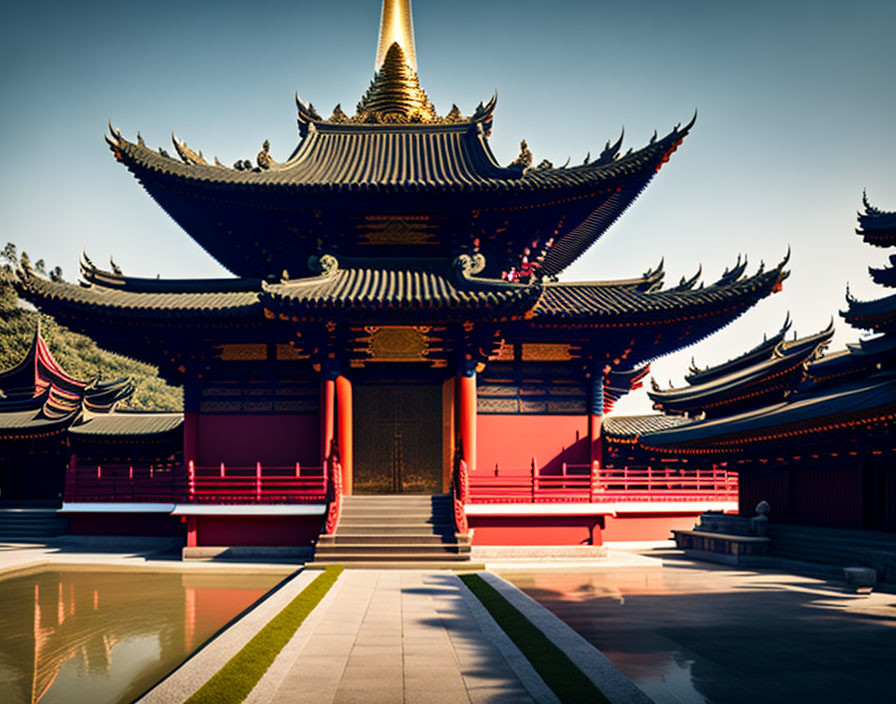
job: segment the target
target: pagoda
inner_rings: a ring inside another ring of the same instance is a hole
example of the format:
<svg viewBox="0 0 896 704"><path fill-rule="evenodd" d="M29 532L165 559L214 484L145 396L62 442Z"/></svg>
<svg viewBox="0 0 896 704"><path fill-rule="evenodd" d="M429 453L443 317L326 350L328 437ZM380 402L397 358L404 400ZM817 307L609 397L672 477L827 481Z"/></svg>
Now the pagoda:
<svg viewBox="0 0 896 704"><path fill-rule="evenodd" d="M256 158L227 166L174 137L172 154L126 138L111 126L107 141L112 152L163 209L234 277L223 279L141 279L98 268L85 255L78 286L21 271L18 291L36 306L113 350L156 364L167 381L185 386L183 435L184 481L193 489L205 470L224 481L241 466L258 478L255 512L223 506L176 510L189 519L193 546L236 539L221 517L264 515L269 527L253 540L277 540L273 520L321 521L311 510L287 510L297 495L271 492L265 513L263 479L278 472L313 477L340 467L327 492L338 479L340 493L441 493L458 486L459 463L471 485L485 476L547 476L578 464L587 478L601 465L603 418L617 399L641 383L651 360L694 343L726 325L783 284L786 261L748 276L745 259L706 286L694 277L664 288L663 264L641 275L612 281L560 282L558 276L597 241L666 164L695 124L693 120L624 153L621 137L578 165L537 164L524 141L514 162L501 166L488 145L497 98L485 101L467 116L456 106L439 114L419 82L409 0L384 0L374 79L351 115L337 104L328 118L297 97L299 144L284 161L276 161L266 140ZM600 542L600 511L584 511L571 531L523 535L482 508L467 513L483 540L564 540ZM466 497L455 508L459 529L465 529Z"/></svg>
<svg viewBox="0 0 896 704"><path fill-rule="evenodd" d="M63 479L68 460L69 432L77 425L111 417L117 405L131 396L135 390L132 380L127 377L109 380L75 378L59 365L46 344L38 321L30 346L20 361L11 368L0 372L0 507L21 506L58 506L63 492Z"/></svg>

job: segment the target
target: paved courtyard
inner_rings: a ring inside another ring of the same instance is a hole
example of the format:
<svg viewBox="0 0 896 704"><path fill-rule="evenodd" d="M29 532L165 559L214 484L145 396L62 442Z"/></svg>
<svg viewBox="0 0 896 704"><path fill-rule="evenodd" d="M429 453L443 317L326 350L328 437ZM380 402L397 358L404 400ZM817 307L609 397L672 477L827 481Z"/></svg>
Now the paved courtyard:
<svg viewBox="0 0 896 704"><path fill-rule="evenodd" d="M770 703L775 702L893 702L896 685L896 595L877 592L865 597L844 592L840 584L781 573L730 568L672 556L662 566L583 571L502 572L502 576L524 590L575 629L602 652L656 702Z"/></svg>
<svg viewBox="0 0 896 704"><path fill-rule="evenodd" d="M519 662L515 672L495 642L495 633L485 632L475 611L478 603L464 597L458 578L450 573L395 571L346 571L298 632L250 697L249 702L275 701L343 703L356 702L372 703L417 702L423 703L490 702L524 703L534 701L519 677ZM539 701L557 701L548 690L538 695ZM545 685L530 680L530 687Z"/></svg>

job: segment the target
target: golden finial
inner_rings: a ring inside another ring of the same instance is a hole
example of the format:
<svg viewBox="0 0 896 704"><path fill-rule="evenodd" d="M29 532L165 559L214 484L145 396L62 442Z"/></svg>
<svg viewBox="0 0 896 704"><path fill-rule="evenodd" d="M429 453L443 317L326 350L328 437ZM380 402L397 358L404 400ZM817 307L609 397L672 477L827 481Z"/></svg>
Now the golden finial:
<svg viewBox="0 0 896 704"><path fill-rule="evenodd" d="M388 49L384 62L374 78L368 90L359 102L357 109L359 115L370 115L371 121L394 122L431 122L436 116L435 109L420 85L417 74L406 60L402 46L396 40Z"/></svg>
<svg viewBox="0 0 896 704"><path fill-rule="evenodd" d="M375 67L375 71L379 71L385 62L390 48L394 43L398 43L402 50L404 60L412 70L417 71L417 65L411 6L410 0L383 0L378 47Z"/></svg>

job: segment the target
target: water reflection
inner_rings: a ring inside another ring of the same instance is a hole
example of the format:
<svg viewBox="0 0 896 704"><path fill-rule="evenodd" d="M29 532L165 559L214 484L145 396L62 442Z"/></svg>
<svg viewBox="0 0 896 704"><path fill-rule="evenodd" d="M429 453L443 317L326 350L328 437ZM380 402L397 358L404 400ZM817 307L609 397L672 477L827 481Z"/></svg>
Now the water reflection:
<svg viewBox="0 0 896 704"><path fill-rule="evenodd" d="M89 691L91 703L131 701L169 672L227 622L270 590L281 579L282 575L191 573L66 571L47 572L0 580L0 702L82 702Z"/></svg>
<svg viewBox="0 0 896 704"><path fill-rule="evenodd" d="M740 570L671 558L662 567L595 570L588 572L507 572L502 575L544 605L602 651L613 663L654 701L730 704L780 703L831 701L893 702L892 664L896 656L896 595L876 592L867 598L845 593L839 585L805 577L762 571Z"/></svg>

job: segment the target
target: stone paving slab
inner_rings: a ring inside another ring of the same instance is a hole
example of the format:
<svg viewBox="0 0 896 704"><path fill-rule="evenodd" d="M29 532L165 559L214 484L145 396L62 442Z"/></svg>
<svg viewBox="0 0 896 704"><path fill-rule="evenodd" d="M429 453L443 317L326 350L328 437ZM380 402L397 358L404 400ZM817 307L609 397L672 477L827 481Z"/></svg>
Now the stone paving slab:
<svg viewBox="0 0 896 704"><path fill-rule="evenodd" d="M457 576L443 572L346 570L292 639L246 701L254 703L277 701L323 704L418 702L425 704L467 702L557 702L556 698Z"/></svg>

